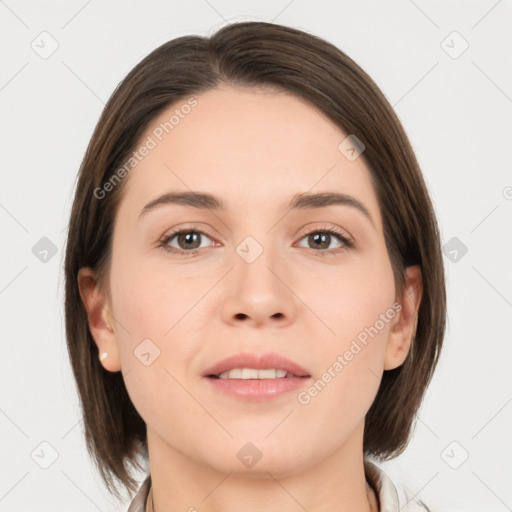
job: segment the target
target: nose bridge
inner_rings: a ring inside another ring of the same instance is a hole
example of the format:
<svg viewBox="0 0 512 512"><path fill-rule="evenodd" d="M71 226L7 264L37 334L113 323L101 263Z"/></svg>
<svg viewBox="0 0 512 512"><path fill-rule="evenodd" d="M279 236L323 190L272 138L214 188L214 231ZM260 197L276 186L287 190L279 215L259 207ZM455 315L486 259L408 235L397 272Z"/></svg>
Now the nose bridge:
<svg viewBox="0 0 512 512"><path fill-rule="evenodd" d="M254 236L250 235L243 239L236 248L235 271L236 286L240 286L247 291L254 295L255 300L258 295L264 298L279 293L279 281L270 269L272 269L280 266L277 260L279 252L271 242L272 234L264 236L260 234L257 240Z"/></svg>
<svg viewBox="0 0 512 512"><path fill-rule="evenodd" d="M235 247L236 258L234 258L236 274L241 278L246 279L251 279L255 273L261 279L265 279L269 282L272 274L267 267L272 268L278 265L277 258L279 254L279 242L276 229L269 229L270 215L261 212L262 208L257 209L252 205L246 204L239 210L245 214L239 216L233 227L236 234L244 236Z"/></svg>
<svg viewBox="0 0 512 512"><path fill-rule="evenodd" d="M264 322L274 318L291 318L293 314L293 295L284 283L286 278L281 269L285 268L281 251L271 240L273 238L272 233L266 235L263 231L257 238L251 235L247 236L236 246L233 258L233 270L228 280L228 286L226 299L224 303L224 314L228 320L248 317L258 323Z"/></svg>

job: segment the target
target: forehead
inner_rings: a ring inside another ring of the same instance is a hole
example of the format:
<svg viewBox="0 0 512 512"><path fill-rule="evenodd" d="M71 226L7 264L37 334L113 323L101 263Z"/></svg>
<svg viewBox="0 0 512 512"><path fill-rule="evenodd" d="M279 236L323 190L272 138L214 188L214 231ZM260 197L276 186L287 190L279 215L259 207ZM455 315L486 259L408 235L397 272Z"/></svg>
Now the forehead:
<svg viewBox="0 0 512 512"><path fill-rule="evenodd" d="M195 190L206 191L223 199L223 203L235 209L261 207L263 203L268 207L282 208L294 194L332 190L352 195L364 202L376 220L380 223L377 200L371 182L369 171L361 157L350 162L337 147L348 136L325 115L308 102L289 93L272 90L223 86L174 103L153 120L139 142L138 148L145 144L152 147L130 172L121 207L137 209L137 215L148 201L170 190Z"/></svg>

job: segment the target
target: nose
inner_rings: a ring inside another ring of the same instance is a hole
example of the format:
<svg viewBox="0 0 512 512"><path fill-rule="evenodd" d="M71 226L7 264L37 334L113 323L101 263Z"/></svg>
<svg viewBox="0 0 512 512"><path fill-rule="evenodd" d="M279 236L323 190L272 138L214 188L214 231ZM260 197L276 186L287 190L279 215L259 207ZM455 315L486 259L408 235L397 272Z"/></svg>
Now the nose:
<svg viewBox="0 0 512 512"><path fill-rule="evenodd" d="M261 327L266 325L270 327L283 327L294 322L297 310L297 298L290 286L290 272L286 270L284 262L276 257L270 251L264 250L257 259L249 263L236 254L234 260L234 268L226 277L224 298L222 306L223 321L236 325L246 324L255 327Z"/></svg>

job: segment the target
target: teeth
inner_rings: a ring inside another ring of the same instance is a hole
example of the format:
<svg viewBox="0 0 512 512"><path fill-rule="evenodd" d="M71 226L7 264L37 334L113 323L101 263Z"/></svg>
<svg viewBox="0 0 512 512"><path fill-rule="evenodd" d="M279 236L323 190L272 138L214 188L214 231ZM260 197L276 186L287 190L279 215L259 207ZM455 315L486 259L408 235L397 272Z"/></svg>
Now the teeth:
<svg viewBox="0 0 512 512"><path fill-rule="evenodd" d="M235 379L270 379L281 378L288 377L286 378L294 377L294 375L283 370L269 369L236 368L222 373L219 376L220 379L224 379L228 378Z"/></svg>

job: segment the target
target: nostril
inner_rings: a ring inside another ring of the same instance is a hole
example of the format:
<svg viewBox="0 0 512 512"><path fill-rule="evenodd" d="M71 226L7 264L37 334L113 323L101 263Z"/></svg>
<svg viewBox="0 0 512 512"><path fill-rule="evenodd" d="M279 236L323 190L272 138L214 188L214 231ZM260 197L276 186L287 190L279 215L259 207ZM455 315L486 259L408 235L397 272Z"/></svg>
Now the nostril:
<svg viewBox="0 0 512 512"><path fill-rule="evenodd" d="M247 315L242 313L240 313L235 316L238 319L243 319L247 317Z"/></svg>

